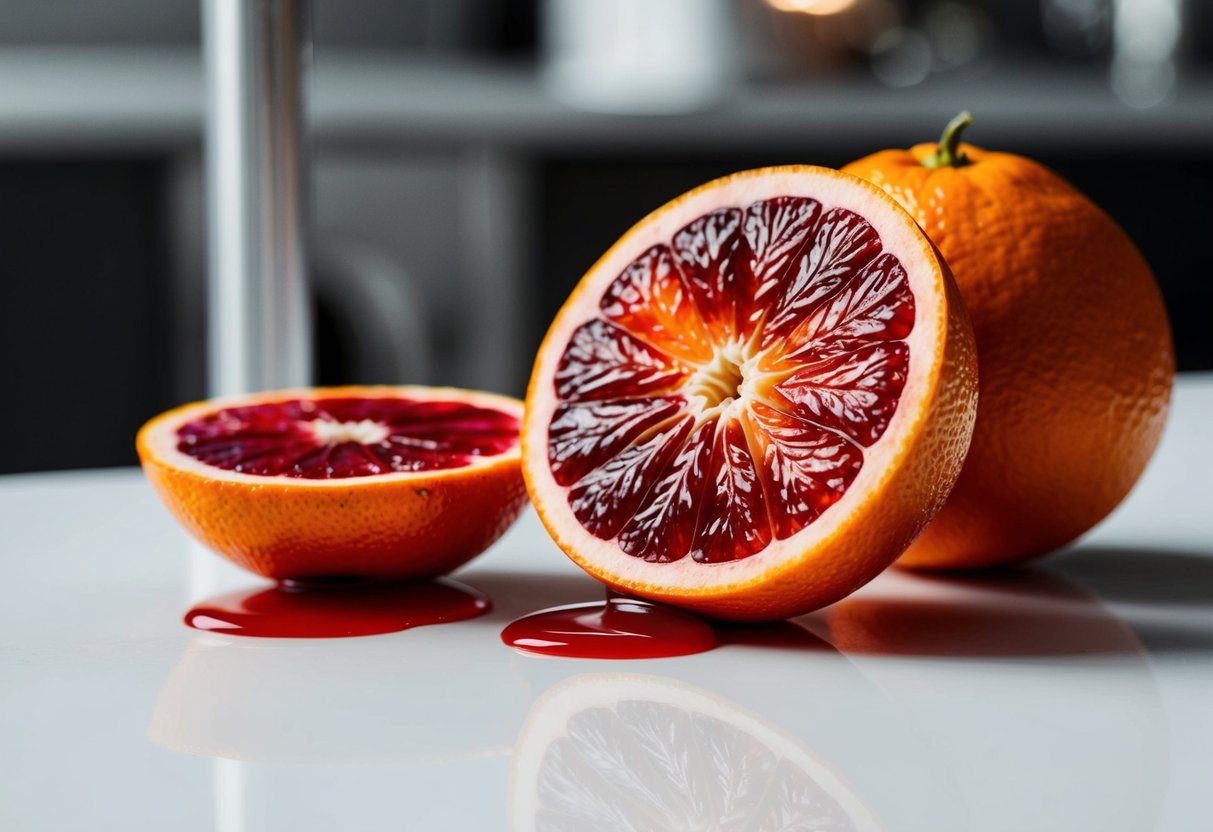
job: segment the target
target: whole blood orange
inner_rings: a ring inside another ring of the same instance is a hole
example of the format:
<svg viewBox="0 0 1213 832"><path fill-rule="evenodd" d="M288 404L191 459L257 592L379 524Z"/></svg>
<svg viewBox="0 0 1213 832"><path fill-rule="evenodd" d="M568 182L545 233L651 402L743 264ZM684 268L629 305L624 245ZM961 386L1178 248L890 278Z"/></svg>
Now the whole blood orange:
<svg viewBox="0 0 1213 832"><path fill-rule="evenodd" d="M939 516L901 559L903 565L931 568L985 567L1027 560L1058 549L1094 526L1122 500L1140 475L1158 443L1166 417L1174 369L1169 325L1158 287L1139 251L1110 217L1056 174L1022 156L986 151L957 141L969 117L964 113L949 126L940 145L922 144L907 150L886 150L857 161L844 168L875 183L909 210L943 254L953 272L973 322L980 364L981 401L971 448L957 484Z"/></svg>
<svg viewBox="0 0 1213 832"><path fill-rule="evenodd" d="M975 410L976 373L971 331L945 264L909 215L884 193L847 173L794 165L749 171L709 183L659 208L624 235L586 274L558 314L540 348L528 390L522 433L524 477L537 511L558 545L585 570L616 589L728 619L773 620L808 611L846 595L888 566L932 517L952 484L968 444Z"/></svg>
<svg viewBox="0 0 1213 832"><path fill-rule="evenodd" d="M518 431L523 403L501 396L453 389L417 387L343 387L277 391L186 405L151 419L139 432L136 446L145 472L165 504L193 535L244 568L269 578L305 580L340 576L388 580L430 576L450 571L483 551L511 525L526 501L520 470Z"/></svg>

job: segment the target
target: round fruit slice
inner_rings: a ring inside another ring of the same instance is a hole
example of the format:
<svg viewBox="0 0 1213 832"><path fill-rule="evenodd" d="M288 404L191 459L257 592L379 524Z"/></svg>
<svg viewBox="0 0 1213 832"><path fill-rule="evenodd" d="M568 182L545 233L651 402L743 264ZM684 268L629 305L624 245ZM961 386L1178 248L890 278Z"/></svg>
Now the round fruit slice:
<svg viewBox="0 0 1213 832"><path fill-rule="evenodd" d="M557 544L585 570L616 589L728 619L772 620L802 613L844 597L888 566L932 517L955 480L971 434L976 402L976 370L971 331L945 264L908 214L883 192L851 175L821 168L794 166L748 171L704 185L666 205L636 225L587 273L557 316L541 347L528 390L523 432L523 470L533 502Z"/></svg>
<svg viewBox="0 0 1213 832"><path fill-rule="evenodd" d="M484 550L513 523L526 499L519 469L518 429L523 403L502 396L451 389L416 387L343 387L276 391L186 405L153 418L139 432L136 445L144 470L163 501L193 535L246 569L270 578L299 580L346 577L392 580L435 575L453 570Z"/></svg>

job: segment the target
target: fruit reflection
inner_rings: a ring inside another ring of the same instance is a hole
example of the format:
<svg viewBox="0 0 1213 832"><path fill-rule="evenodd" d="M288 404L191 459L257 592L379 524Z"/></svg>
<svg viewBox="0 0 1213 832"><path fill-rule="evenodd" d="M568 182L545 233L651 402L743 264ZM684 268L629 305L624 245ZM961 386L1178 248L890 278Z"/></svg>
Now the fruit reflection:
<svg viewBox="0 0 1213 832"><path fill-rule="evenodd" d="M245 761L325 763L448 758L504 752L513 744L514 733L530 702L527 684L516 674L511 654L488 639L467 639L461 624L359 639L254 639L207 634L194 637L165 682L155 704L148 733L153 742L176 751ZM493 679L493 696L468 681L467 667L477 666L485 679Z"/></svg>
<svg viewBox="0 0 1213 832"><path fill-rule="evenodd" d="M991 577L931 577L889 572L868 589L834 606L828 613L830 641L847 654L914 655L948 657L1066 656L1088 654L1140 656L1143 648L1131 629L1099 603L1096 597L1079 586L1055 574L1040 570L1024 570Z"/></svg>
<svg viewBox="0 0 1213 832"><path fill-rule="evenodd" d="M1157 691L1145 653L1132 630L1083 588L1049 572L1026 570L1015 574L984 578L939 579L893 571L825 613L829 637L884 694L903 708L911 728L931 741L965 805L970 829L1130 832L1154 828L1167 777L1166 728Z"/></svg>
<svg viewBox="0 0 1213 832"><path fill-rule="evenodd" d="M724 699L688 685L653 676L588 674L566 680L547 694L533 707L516 748L511 793L511 823L514 830L693 829L759 829L874 830L880 827L861 797L822 761L777 728Z"/></svg>

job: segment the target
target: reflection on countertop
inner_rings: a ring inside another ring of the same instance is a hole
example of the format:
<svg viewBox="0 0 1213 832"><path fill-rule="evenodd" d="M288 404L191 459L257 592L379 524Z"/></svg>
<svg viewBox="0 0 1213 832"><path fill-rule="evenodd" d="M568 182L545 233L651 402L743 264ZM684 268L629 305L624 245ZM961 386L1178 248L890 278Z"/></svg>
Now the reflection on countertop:
<svg viewBox="0 0 1213 832"><path fill-rule="evenodd" d="M512 830L548 829L572 832L612 829L756 829L875 830L881 827L861 796L822 760L782 730L724 698L668 678L625 674L582 674L565 680L537 702L522 732L513 760L510 817Z"/></svg>
<svg viewBox="0 0 1213 832"><path fill-rule="evenodd" d="M436 761L506 753L513 742L512 732L529 705L528 689L512 668L510 651L500 646L484 651L453 650L437 631L460 626L449 626L393 635L340 639L265 639L202 634L191 640L157 696L149 729L152 742L175 751L236 760L281 763L361 763L396 760ZM469 661L494 683L491 697L465 675Z"/></svg>

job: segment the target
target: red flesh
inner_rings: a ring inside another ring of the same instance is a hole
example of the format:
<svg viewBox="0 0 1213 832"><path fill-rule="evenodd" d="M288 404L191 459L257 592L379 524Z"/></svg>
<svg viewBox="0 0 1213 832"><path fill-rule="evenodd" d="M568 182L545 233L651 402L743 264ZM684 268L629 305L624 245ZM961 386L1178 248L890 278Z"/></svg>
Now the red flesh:
<svg viewBox="0 0 1213 832"><path fill-rule="evenodd" d="M178 429L178 450L204 463L222 469L256 475L316 479L336 479L389 473L457 468L470 464L476 457L502 454L518 442L518 419L511 414L454 401L424 401L382 397L348 398L299 399L227 408L189 422ZM313 424L319 420L340 423L368 421L386 427L388 435L384 441L366 444L357 441L321 442L313 432Z"/></svg>
<svg viewBox="0 0 1213 832"><path fill-rule="evenodd" d="M567 487L570 507L584 529L649 562L672 562L688 556L707 564L746 558L808 526L843 495L864 464L864 450L881 438L894 414L910 367L907 339L914 322L914 301L902 263L883 249L879 235L861 216L802 197L776 197L742 208L721 208L690 223L667 244L653 246L626 267L604 292L597 316L575 330L556 369L554 387L558 403L549 427L549 460L556 483ZM694 373L729 345L760 355L757 371L774 379L767 394L742 409L697 421L690 409Z"/></svg>

